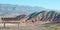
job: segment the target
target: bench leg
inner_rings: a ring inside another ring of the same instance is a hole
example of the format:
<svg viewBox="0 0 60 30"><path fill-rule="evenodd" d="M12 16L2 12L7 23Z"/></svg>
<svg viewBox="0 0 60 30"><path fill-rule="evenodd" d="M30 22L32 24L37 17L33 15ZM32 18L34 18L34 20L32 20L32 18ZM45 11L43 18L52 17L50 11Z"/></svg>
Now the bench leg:
<svg viewBox="0 0 60 30"><path fill-rule="evenodd" d="M18 29L19 27L19 22L18 24Z"/></svg>
<svg viewBox="0 0 60 30"><path fill-rule="evenodd" d="M4 24L4 29L5 27L5 22Z"/></svg>
<svg viewBox="0 0 60 30"><path fill-rule="evenodd" d="M19 23L17 23L17 30L19 30Z"/></svg>

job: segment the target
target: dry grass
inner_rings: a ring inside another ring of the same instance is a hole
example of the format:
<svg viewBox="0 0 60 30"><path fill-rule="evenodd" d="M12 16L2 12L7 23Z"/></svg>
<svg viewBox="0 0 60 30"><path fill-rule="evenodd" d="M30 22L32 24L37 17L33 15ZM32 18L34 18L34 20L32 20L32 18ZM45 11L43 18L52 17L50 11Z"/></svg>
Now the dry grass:
<svg viewBox="0 0 60 30"><path fill-rule="evenodd" d="M56 26L50 27L49 25L49 27L38 25L40 24L34 24L34 26L27 26L29 25L25 26L20 26L19 28L16 26L10 26L5 28L1 27L0 26L0 30L60 30L60 26Z"/></svg>
<svg viewBox="0 0 60 30"><path fill-rule="evenodd" d="M57 27L51 27L52 30L60 30L60 26L55 26Z"/></svg>

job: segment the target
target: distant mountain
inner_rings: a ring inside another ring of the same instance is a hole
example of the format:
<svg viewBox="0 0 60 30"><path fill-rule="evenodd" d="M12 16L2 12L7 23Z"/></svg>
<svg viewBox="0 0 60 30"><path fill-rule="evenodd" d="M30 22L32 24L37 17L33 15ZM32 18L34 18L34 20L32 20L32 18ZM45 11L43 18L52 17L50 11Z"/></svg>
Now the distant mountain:
<svg viewBox="0 0 60 30"><path fill-rule="evenodd" d="M25 6L17 5L5 4L0 4L0 16L15 16L23 14L30 14L34 12L38 12L44 10L45 10L45 8L34 6L36 7L29 6Z"/></svg>
<svg viewBox="0 0 60 30"><path fill-rule="evenodd" d="M38 20L39 21L52 21L50 22L55 21L59 22L58 21L60 22L60 12L53 11L49 11L50 9L46 9L42 7L34 6L35 7L29 6L25 6L17 5L5 4L0 4L0 17L3 16L4 18L4 16L8 17L21 18L26 17L24 16L29 15L24 19L25 21L25 19L29 21L29 20L33 20L31 21L33 22ZM23 14L24 14L24 15L23 16ZM47 11L47 10L48 10L48 11Z"/></svg>

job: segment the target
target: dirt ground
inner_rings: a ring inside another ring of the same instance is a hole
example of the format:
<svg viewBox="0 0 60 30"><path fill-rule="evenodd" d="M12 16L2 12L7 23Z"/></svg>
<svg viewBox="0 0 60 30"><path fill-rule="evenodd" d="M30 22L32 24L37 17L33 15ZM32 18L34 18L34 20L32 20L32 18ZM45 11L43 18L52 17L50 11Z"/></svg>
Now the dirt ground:
<svg viewBox="0 0 60 30"><path fill-rule="evenodd" d="M60 26L50 27L41 26L39 25L40 26L36 25L34 26L19 26L19 28L16 26L11 26L7 27L7 25L5 28L0 26L0 30L60 30Z"/></svg>

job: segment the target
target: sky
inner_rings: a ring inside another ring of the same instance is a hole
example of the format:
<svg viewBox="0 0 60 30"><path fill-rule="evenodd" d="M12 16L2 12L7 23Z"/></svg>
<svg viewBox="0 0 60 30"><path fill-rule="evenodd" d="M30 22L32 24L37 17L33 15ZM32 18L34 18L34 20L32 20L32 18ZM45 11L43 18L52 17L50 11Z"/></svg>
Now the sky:
<svg viewBox="0 0 60 30"><path fill-rule="evenodd" d="M19 5L32 6L36 6L43 7L47 9L53 9L60 10L60 0L0 0L0 4L8 4Z"/></svg>

